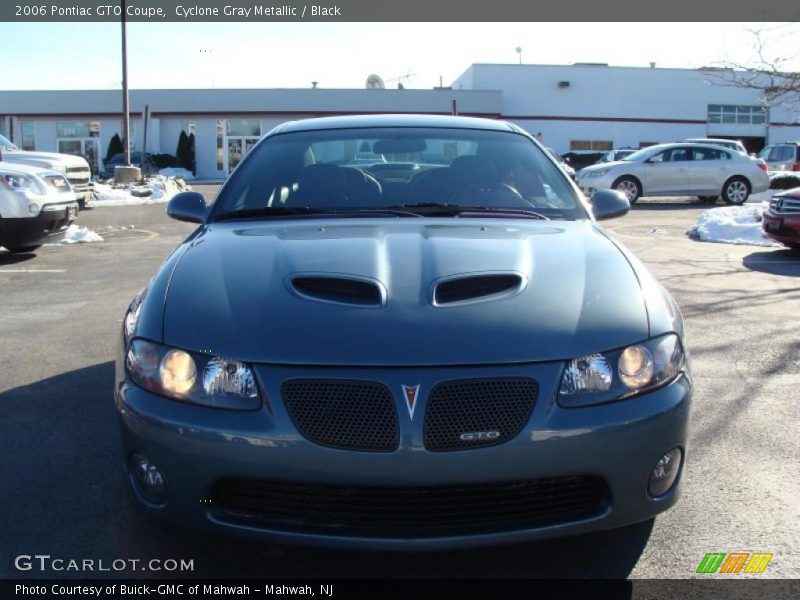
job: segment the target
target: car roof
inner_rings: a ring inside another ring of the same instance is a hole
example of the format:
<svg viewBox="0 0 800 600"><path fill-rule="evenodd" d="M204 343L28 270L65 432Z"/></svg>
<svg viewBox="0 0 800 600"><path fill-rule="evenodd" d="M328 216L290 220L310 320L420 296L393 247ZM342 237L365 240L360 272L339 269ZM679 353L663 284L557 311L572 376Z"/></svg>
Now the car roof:
<svg viewBox="0 0 800 600"><path fill-rule="evenodd" d="M500 131L522 132L522 130L504 121L484 118L443 115L413 114L377 114L375 115L354 115L313 118L287 122L275 128L268 135L291 132L353 128L390 127L420 127L443 128L478 129Z"/></svg>
<svg viewBox="0 0 800 600"><path fill-rule="evenodd" d="M714 146L713 144L700 142L696 141L686 141L680 142L664 143L650 146L645 149L664 149L686 147L694 147L698 145L705 146ZM715 146L730 153L731 149L726 147L720 146Z"/></svg>

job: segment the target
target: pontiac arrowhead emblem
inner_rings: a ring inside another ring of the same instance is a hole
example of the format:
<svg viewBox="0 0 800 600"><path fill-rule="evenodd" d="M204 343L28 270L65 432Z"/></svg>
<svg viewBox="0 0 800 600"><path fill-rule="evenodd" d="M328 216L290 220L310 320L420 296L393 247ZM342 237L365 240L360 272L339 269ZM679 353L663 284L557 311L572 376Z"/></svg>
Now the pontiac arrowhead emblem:
<svg viewBox="0 0 800 600"><path fill-rule="evenodd" d="M414 386L401 385L402 387L406 403L410 418L413 422L414 413L416 405L420 384Z"/></svg>

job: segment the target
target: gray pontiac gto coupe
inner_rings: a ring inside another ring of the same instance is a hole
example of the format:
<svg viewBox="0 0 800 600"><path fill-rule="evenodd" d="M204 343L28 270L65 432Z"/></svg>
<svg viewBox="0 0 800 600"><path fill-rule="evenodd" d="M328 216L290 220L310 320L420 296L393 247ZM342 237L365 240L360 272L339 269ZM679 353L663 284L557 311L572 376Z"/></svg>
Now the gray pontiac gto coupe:
<svg viewBox="0 0 800 600"><path fill-rule="evenodd" d="M596 222L625 214L630 204L618 191L600 190L588 202L538 142L517 126L500 121L444 116L385 115L312 119L281 125L265 136L243 160L209 207L195 191L174 196L167 209L171 217L200 224L131 303L125 316L116 371L115 400L120 417L126 470L136 501L154 516L183 525L284 542L409 550L504 543L608 529L650 519L677 502L686 447L692 385L684 346L683 321L676 303L635 257ZM355 162L356 154L378 156L374 164Z"/></svg>

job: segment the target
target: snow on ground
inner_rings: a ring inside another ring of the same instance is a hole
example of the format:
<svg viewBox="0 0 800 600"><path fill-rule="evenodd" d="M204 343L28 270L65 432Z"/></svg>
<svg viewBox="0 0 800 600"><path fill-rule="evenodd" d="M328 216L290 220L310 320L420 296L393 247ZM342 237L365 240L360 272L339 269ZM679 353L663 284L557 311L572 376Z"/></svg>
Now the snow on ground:
<svg viewBox="0 0 800 600"><path fill-rule="evenodd" d="M144 184L132 184L118 185L94 183L94 193L92 199L88 202L88 206L93 207L161 203L167 202L176 194L189 188L178 178L159 175L148 179Z"/></svg>
<svg viewBox="0 0 800 600"><path fill-rule="evenodd" d="M86 227L82 227L72 224L65 230L64 239L59 242L59 244L70 244L96 242L103 242L104 238L95 232Z"/></svg>
<svg viewBox="0 0 800 600"><path fill-rule="evenodd" d="M195 179L194 174L190 171L186 169L182 168L164 168L159 170L159 174L166 177L179 177L186 181L190 181Z"/></svg>
<svg viewBox="0 0 800 600"><path fill-rule="evenodd" d="M761 230L761 216L769 203L765 201L758 204L713 208L705 211L700 214L694 226L687 231L688 236L699 241L777 247L783 247L781 244L763 236Z"/></svg>
<svg viewBox="0 0 800 600"><path fill-rule="evenodd" d="M760 204L765 201L770 201L775 193L780 190L770 190L772 189L759 193L750 195L747 200L747 203L752 204L756 203Z"/></svg>

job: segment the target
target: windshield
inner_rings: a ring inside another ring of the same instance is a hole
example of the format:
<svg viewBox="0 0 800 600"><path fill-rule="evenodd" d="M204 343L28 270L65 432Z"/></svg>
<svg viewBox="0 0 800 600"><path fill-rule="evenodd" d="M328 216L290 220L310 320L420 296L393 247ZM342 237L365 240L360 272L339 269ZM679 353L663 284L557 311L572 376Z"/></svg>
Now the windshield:
<svg viewBox="0 0 800 600"><path fill-rule="evenodd" d="M338 129L277 134L258 144L242 162L222 189L215 203L211 219L341 213L390 214L394 216L462 215L464 208L479 208L483 212L504 210L551 219L589 219L575 189L560 169L553 165L531 139L517 133L466 129L396 127L381 128ZM362 156L378 157L372 165L364 162Z"/></svg>
<svg viewBox="0 0 800 600"><path fill-rule="evenodd" d="M658 148L651 146L636 151L621 158L620 160L625 161L631 161L635 162L642 161L650 157Z"/></svg>
<svg viewBox="0 0 800 600"><path fill-rule="evenodd" d="M19 150L16 146L6 138L0 134L0 149L5 150Z"/></svg>

